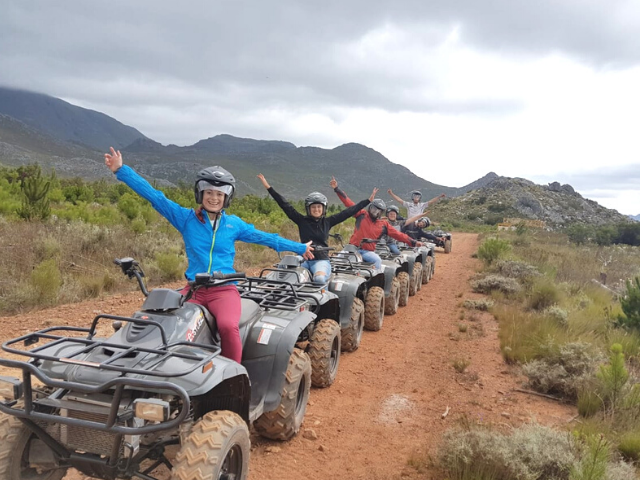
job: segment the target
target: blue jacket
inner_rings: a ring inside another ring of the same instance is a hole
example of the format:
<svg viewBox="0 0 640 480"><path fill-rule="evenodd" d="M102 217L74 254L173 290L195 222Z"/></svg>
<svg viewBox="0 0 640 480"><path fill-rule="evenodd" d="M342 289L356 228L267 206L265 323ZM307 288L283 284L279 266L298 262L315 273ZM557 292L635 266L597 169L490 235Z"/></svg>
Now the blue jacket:
<svg viewBox="0 0 640 480"><path fill-rule="evenodd" d="M186 208L166 198L162 192L155 189L143 178L128 166L124 165L116 173L118 180L122 181L146 200L182 234L189 265L184 276L189 280L194 280L197 273L208 273L219 271L223 273L234 273L235 242L240 241L268 246L277 251L292 251L301 255L306 251L306 245L283 238L276 234L262 232L234 215L229 215L223 210L215 223L215 233L206 213Z"/></svg>

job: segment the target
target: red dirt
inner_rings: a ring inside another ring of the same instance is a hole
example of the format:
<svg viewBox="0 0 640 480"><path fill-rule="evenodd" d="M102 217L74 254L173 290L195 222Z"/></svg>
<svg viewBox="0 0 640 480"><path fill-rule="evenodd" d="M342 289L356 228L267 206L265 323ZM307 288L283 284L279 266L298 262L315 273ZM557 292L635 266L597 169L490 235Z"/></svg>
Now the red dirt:
<svg viewBox="0 0 640 480"><path fill-rule="evenodd" d="M379 332L365 332L361 346L357 351L342 355L336 383L326 389L312 389L307 415L300 434L289 442L280 443L253 436L249 479L254 480L345 479L395 479L399 478L436 480L444 477L428 461L418 469L408 465L408 460L435 458L441 434L462 418L494 425L502 429L535 420L543 424L564 427L575 415L575 408L513 390L522 387L523 379L516 370L505 365L500 354L497 323L490 314L469 311L461 307L463 299L481 297L471 292L468 280L480 265L471 255L477 250L478 242L476 234L455 234L452 254L446 255L439 250L435 277L394 316L386 316L383 327ZM138 308L142 300L141 293L131 293L12 317L0 317L3 326L2 341L53 324L86 325L98 313L129 315ZM453 366L455 360L466 360L470 362L464 373L458 373ZM71 471L65 480L80 480L83 476ZM468 325L467 332L461 332L460 324Z"/></svg>

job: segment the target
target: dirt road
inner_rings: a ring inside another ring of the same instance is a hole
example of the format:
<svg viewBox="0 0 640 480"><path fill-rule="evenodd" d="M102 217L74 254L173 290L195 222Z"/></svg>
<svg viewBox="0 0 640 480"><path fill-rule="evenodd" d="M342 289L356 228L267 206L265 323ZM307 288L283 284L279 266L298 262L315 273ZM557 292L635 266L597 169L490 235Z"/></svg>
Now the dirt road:
<svg viewBox="0 0 640 480"><path fill-rule="evenodd" d="M504 364L500 355L496 322L490 314L469 312L461 307L463 299L480 297L470 291L468 280L480 264L471 256L477 249L477 236L473 234L455 234L452 254L438 253L436 276L394 316L387 317L380 332L365 332L360 349L342 356L336 382L328 389L313 389L303 428L297 437L286 443L268 441L256 436L252 437L250 480L379 479L442 479L442 475L427 462L418 469L408 464L435 456L442 433L463 418L507 428L533 420L549 425L564 425L574 416L574 409L549 400L513 391L521 386L522 378ZM85 324L98 312L129 315L141 304L141 294L126 294L103 300L56 308L34 314L0 318L3 325L2 339L16 336L47 324ZM75 471L64 478L72 480L84 478ZM460 366L469 363L461 374L453 367L454 361Z"/></svg>

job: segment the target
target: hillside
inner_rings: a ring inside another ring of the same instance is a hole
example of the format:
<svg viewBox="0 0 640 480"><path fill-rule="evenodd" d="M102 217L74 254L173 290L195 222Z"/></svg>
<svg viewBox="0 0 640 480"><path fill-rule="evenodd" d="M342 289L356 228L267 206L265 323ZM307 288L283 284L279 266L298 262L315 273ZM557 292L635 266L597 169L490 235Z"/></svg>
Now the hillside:
<svg viewBox="0 0 640 480"><path fill-rule="evenodd" d="M102 113L76 106L57 98L37 93L0 87L0 114L8 115L41 132L62 141L80 144L102 151L112 145L118 148L125 147L137 139L146 137L136 129L126 125Z"/></svg>
<svg viewBox="0 0 640 480"><path fill-rule="evenodd" d="M518 178L498 177L483 187L469 192L459 197L442 201L432 207L431 214L434 219L442 221L470 221L483 224L498 224L506 218L517 218L543 221L550 228L564 227L573 224L603 225L629 221L628 217L619 213L615 210L605 208L594 201L584 198L569 185L562 185L556 182L545 185L538 185L528 180Z"/></svg>

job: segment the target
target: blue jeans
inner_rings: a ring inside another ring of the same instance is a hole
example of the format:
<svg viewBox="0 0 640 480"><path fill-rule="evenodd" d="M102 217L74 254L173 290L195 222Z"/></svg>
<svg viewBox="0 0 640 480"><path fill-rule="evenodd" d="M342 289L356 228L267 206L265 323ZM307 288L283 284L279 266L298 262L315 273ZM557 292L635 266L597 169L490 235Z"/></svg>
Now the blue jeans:
<svg viewBox="0 0 640 480"><path fill-rule="evenodd" d="M376 270L379 271L381 270L381 260L380 256L373 251L366 250L360 249L359 252L362 255L363 261L374 264Z"/></svg>
<svg viewBox="0 0 640 480"><path fill-rule="evenodd" d="M331 265L329 260L306 260L300 265L305 268L311 271L313 278L313 282L319 284L326 284L331 273Z"/></svg>
<svg viewBox="0 0 640 480"><path fill-rule="evenodd" d="M392 243L387 244L387 245L391 253L396 254L396 255L400 254L400 251L397 245L398 244Z"/></svg>

